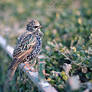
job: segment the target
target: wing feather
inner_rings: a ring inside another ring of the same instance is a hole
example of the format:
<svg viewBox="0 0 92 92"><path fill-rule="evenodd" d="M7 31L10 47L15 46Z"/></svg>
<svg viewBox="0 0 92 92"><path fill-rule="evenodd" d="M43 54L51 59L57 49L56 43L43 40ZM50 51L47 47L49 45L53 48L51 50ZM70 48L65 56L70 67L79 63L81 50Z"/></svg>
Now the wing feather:
<svg viewBox="0 0 92 92"><path fill-rule="evenodd" d="M24 34L19 37L17 43L17 44L14 50L13 55L14 58L18 58L19 56L24 55L22 54L26 52L25 51L29 50L30 46L31 47L34 49L36 42L36 37L35 37L31 34L24 33Z"/></svg>

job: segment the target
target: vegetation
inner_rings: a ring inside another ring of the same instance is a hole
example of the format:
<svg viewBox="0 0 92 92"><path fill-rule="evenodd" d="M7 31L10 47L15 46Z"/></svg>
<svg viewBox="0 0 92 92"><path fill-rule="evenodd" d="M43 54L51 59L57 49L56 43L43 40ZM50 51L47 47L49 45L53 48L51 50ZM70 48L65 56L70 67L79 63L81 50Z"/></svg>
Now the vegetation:
<svg viewBox="0 0 92 92"><path fill-rule="evenodd" d="M0 35L4 36L7 40L10 45L15 46L17 37L22 33L24 32L25 28L25 21L26 21L30 18L35 18L39 20L43 26L42 32L43 31L44 32L43 45L43 53L47 56L46 61L46 71L49 75L50 76L46 76L47 81L53 85L59 92L73 92L72 84L71 86L69 81L69 77L73 78L74 75L75 77L76 85L79 84L79 86L76 90L76 92L82 92L86 90L87 89L92 91L92 87L88 86L88 82L91 86L92 80L92 4L91 6L92 2L91 0L43 0L15 0L17 1L11 0L0 0ZM20 72L20 70L18 69L15 76L14 80L11 85L12 85L9 92L31 92L37 92L34 85L33 84L28 82L28 79L26 75ZM3 86L5 81L6 73L8 66L9 62L11 62L11 60L7 54L0 47L0 92L3 92ZM78 76L77 80L76 76Z"/></svg>

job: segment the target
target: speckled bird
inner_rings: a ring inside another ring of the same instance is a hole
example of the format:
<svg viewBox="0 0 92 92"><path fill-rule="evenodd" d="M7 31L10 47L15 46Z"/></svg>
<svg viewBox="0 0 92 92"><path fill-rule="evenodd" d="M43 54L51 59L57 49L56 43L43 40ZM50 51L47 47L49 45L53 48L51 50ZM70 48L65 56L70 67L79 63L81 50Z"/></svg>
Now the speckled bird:
<svg viewBox="0 0 92 92"><path fill-rule="evenodd" d="M41 26L39 22L37 20L33 19L27 24L26 28L26 32L23 33L18 39L17 44L14 50L13 55L13 62L10 64L9 69L9 80L12 80L12 78L19 64L25 62L31 62L34 58L38 57L37 56L40 52L42 45L42 40L43 34L40 30Z"/></svg>

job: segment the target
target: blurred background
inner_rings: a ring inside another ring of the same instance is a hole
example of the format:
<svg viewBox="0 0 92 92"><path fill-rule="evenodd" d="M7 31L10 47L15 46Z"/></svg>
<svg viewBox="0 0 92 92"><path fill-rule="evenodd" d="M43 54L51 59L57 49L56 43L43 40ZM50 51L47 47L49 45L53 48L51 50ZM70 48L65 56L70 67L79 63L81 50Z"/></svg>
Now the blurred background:
<svg viewBox="0 0 92 92"><path fill-rule="evenodd" d="M59 91L57 92L75 92L72 87L73 86L69 84L69 77L73 77L75 80L76 84L75 86L76 92L89 92L90 89L92 92L92 87L87 84L88 83L92 84L92 0L0 0L0 35L7 39L8 44L9 44L14 47L16 43L17 37L25 31L27 22L31 19L30 18L36 19L40 21L40 22L43 26L42 32L44 33L43 44L43 51L45 55L49 57L46 61L46 72L50 75L45 79ZM11 84L11 88L6 92L38 92L37 88L31 83L33 82L29 82L27 76L18 69L17 70L13 81ZM3 92L3 89L6 76L7 70L9 64L12 60L2 48L0 46L0 92ZM76 79L76 76L78 76L78 79Z"/></svg>

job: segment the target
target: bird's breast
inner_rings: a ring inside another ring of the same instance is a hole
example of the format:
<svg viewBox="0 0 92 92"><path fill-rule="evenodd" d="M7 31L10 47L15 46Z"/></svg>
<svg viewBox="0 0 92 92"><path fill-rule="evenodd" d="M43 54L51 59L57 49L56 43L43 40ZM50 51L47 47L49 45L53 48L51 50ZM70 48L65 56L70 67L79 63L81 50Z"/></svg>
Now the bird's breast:
<svg viewBox="0 0 92 92"><path fill-rule="evenodd" d="M38 34L36 37L37 41L35 51L35 53L39 54L37 53L39 53L42 46L42 40L40 36Z"/></svg>
<svg viewBox="0 0 92 92"><path fill-rule="evenodd" d="M42 46L42 40L40 36L38 35L36 35L36 41L37 39L36 45L32 53L31 52L31 57L34 58L39 54Z"/></svg>

